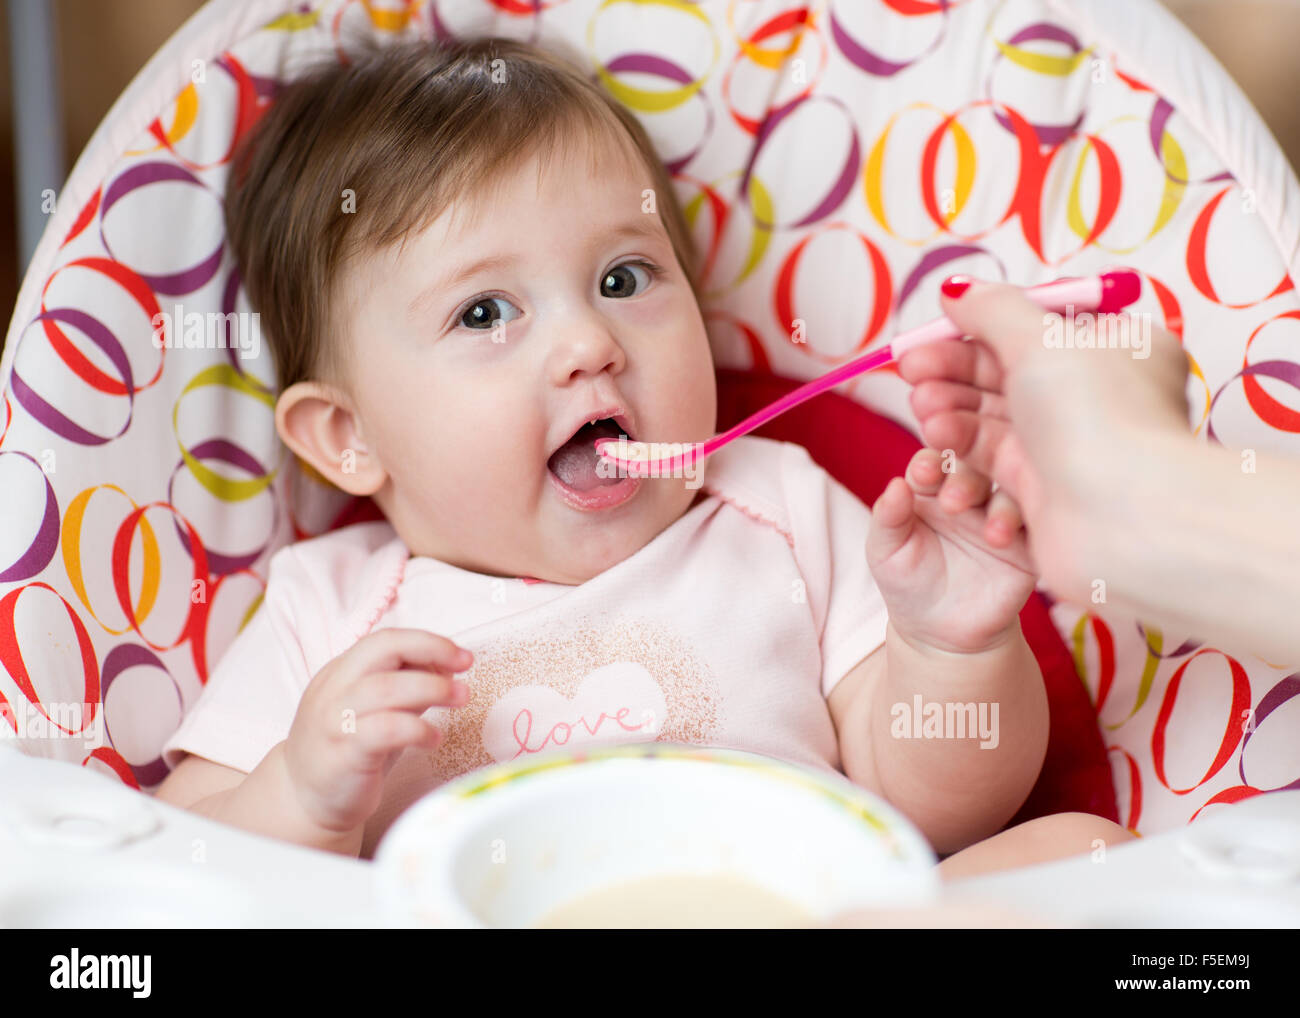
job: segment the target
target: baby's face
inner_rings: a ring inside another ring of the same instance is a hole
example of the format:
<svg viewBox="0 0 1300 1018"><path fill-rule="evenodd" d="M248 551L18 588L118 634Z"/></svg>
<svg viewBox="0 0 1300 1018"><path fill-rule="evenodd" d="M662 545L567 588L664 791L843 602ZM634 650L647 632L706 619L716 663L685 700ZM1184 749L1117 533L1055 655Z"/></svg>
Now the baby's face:
<svg viewBox="0 0 1300 1018"><path fill-rule="evenodd" d="M700 478L643 478L611 486L592 475L594 437L625 432L584 430L577 445L565 445L591 417L618 417L632 440L696 442L712 437L716 413L715 377L708 340L698 305L657 212L642 211L653 178L641 167L631 171L609 143L602 143L601 171L590 176L586 151L557 154L539 183L537 161L522 166L481 209L476 221L452 225L446 212L422 233L354 268L343 281L356 411L375 499L412 552L493 576L531 576L559 583L579 584L635 553L684 512L700 496Z"/></svg>

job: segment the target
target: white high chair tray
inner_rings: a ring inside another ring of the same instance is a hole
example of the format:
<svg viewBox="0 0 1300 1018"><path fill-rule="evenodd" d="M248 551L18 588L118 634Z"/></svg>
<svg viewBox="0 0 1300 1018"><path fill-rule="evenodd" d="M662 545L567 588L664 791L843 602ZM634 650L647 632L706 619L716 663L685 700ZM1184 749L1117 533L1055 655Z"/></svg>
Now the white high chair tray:
<svg viewBox="0 0 1300 1018"><path fill-rule="evenodd" d="M388 925L375 894L373 865L253 835L156 801L102 775L60 762L28 756L0 743L0 928L368 928ZM947 885L942 904L998 906L1047 925L1095 927L1202 928L1300 927L1300 790L1262 795L1226 808L1187 827L1109 849L1095 860L1091 854Z"/></svg>

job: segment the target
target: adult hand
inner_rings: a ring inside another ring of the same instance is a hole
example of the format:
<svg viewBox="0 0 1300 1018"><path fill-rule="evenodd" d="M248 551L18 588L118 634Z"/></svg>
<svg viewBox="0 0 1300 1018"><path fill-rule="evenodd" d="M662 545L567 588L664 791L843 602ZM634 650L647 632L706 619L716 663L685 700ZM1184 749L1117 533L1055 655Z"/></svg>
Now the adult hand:
<svg viewBox="0 0 1300 1018"><path fill-rule="evenodd" d="M1188 433L1187 358L1173 336L1134 315L1075 318L1072 350L1049 343L1063 326L1059 316L1046 312L1011 285L973 282L960 296L943 296L944 311L972 340L919 346L899 359L900 375L914 386L911 402L928 446L954 452L963 466L947 476L939 503L954 513L982 503L993 483L1016 503L1027 527L1031 554L1044 583L1061 597L1087 600L1089 565L1098 542L1106 542L1104 506L1149 463L1142 454L1155 437ZM1014 536L990 514L989 543L1007 545ZM1109 346L1126 336L1124 347Z"/></svg>

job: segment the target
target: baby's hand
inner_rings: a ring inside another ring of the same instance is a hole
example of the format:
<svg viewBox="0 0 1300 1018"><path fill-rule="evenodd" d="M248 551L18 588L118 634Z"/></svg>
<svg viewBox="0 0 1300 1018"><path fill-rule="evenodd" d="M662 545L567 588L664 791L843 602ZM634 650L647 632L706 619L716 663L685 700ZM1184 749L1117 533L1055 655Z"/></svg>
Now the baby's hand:
<svg viewBox="0 0 1300 1018"><path fill-rule="evenodd" d="M311 819L325 830L350 831L365 823L381 802L385 778L402 751L410 745L434 749L441 737L439 730L418 716L432 706L461 707L469 698L468 688L449 674L470 667L472 656L445 637L414 629L385 629L368 634L321 669L310 682L299 705L284 749L286 765L298 799Z"/></svg>
<svg viewBox="0 0 1300 1018"><path fill-rule="evenodd" d="M966 653L980 652L1000 643L1033 589L1036 579L1015 503L995 492L990 499L987 485L970 507L956 513L942 506L937 496L945 478L940 452L923 447L910 461L905 478L894 478L874 504L867 544L868 564L886 602L893 627L907 639L944 650ZM991 517L1009 532L1005 545L990 545L984 536Z"/></svg>

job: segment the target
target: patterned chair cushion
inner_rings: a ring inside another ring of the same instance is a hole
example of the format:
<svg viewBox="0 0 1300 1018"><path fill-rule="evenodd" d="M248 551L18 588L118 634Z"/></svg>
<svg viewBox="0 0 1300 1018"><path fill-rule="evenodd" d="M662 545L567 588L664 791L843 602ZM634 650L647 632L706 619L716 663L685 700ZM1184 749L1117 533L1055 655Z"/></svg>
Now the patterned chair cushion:
<svg viewBox="0 0 1300 1018"><path fill-rule="evenodd" d="M249 310L223 236L221 201L231 148L280 82L322 55L343 55L363 37L502 35L544 42L561 38L645 125L671 172L704 258L705 315L718 367L804 380L936 314L939 280L958 270L1030 284L1127 263L1146 275L1140 309L1179 335L1192 362L1195 434L1236 448L1298 451L1300 187L1259 117L1195 39L1152 0L865 0L793 7L770 0L537 0L247 0L207 5L161 49L111 111L74 168L23 283L0 366L4 411L0 424L0 694L26 751L104 770L146 789L166 776L159 752L222 652L259 603L268 557L283 544L342 525L367 511L287 454L273 428L275 380L269 353L186 346L186 316ZM1185 823L1205 808L1300 782L1300 674L1281 663L1229 656L1189 634L1160 632L1093 606L1056 605L1051 611L1096 709L1113 769L1122 823L1145 834ZM899 376L887 370L860 377L838 391L916 431ZM152 325L159 311L175 316L170 347L158 348ZM55 705L92 704L80 720Z"/></svg>

